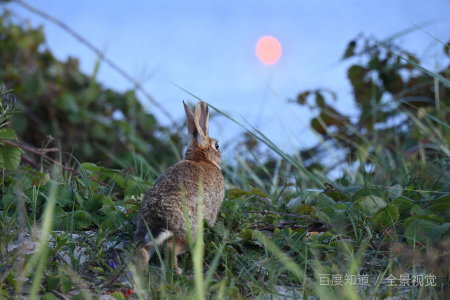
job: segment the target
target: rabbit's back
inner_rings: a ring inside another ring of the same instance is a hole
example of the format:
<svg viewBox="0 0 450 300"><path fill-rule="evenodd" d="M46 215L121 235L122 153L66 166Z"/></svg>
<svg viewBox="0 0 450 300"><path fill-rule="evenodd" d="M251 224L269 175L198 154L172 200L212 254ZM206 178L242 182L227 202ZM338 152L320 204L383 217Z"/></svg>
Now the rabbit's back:
<svg viewBox="0 0 450 300"><path fill-rule="evenodd" d="M183 160L166 170L157 180L154 186L147 190L142 203L138 220L138 225L144 233L147 229L141 218L145 220L149 228L166 228L173 232L174 236L186 236L186 229L184 220L183 205L182 197L185 197L191 230L195 232L197 225L197 211L200 182L200 178L203 177L204 209L204 218L213 226L219 209L224 196L223 177L219 169L215 166L207 162L198 162Z"/></svg>

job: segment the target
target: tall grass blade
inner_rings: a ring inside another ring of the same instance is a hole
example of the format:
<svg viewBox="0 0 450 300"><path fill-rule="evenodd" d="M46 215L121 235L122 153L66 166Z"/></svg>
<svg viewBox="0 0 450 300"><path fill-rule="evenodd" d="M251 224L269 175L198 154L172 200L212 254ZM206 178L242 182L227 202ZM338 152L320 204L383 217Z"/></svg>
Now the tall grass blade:
<svg viewBox="0 0 450 300"><path fill-rule="evenodd" d="M436 118L428 113L424 110L422 110L422 113L433 120L442 125L450 129L450 125L447 124ZM419 110L419 108L402 99L400 99L400 101L414 108Z"/></svg>
<svg viewBox="0 0 450 300"><path fill-rule="evenodd" d="M223 251L226 244L227 236L225 236L224 239L224 243L222 243L210 266L210 267L206 275L205 281L206 285L205 287L205 291L207 291L211 283L211 280L214 274L219 263L220 259L223 255Z"/></svg>
<svg viewBox="0 0 450 300"><path fill-rule="evenodd" d="M282 251L274 244L270 241L268 237L262 234L258 234L258 239L264 246L267 250L277 257L284 266L287 269L292 273L300 280L304 279L304 275L299 266L288 256Z"/></svg>
<svg viewBox="0 0 450 300"><path fill-rule="evenodd" d="M419 26L411 22L414 26L422 31L440 43L446 47L450 49L450 46L440 40Z"/></svg>
<svg viewBox="0 0 450 300"><path fill-rule="evenodd" d="M38 293L40 286L45 265L47 261L46 252L47 254L47 246L49 233L51 229L53 218L54 209L56 204L56 183L52 182L49 195L43 216L43 220L39 240L39 248L38 252L33 256L37 262L37 264L32 283L30 290L30 295L29 299L38 299Z"/></svg>
<svg viewBox="0 0 450 300"><path fill-rule="evenodd" d="M388 49L380 45L377 45L380 47L393 54L402 59L406 61L418 69L427 74L435 78L441 82L449 88L450 88L450 81L444 78L442 75L434 73L435 72L429 71L429 70L406 58L400 55L395 53Z"/></svg>
<svg viewBox="0 0 450 300"><path fill-rule="evenodd" d="M135 291L139 298L139 299L143 300L144 299L142 291L144 290L143 287L144 286L143 284L141 275L135 266L131 264L129 267L130 270L133 276L133 278L135 286Z"/></svg>
<svg viewBox="0 0 450 300"><path fill-rule="evenodd" d="M203 190L203 179L201 175L199 182L198 208L196 240L193 251L193 263L194 271L195 287L195 291L196 299L201 300L205 299L204 298L203 258L204 249L203 238L203 209L204 211L203 203L204 199Z"/></svg>
<svg viewBox="0 0 450 300"><path fill-rule="evenodd" d="M155 241L150 229L148 226L147 222L146 222L144 217L142 215L142 222L143 220L146 227L148 233L152 241L152 243L155 249L155 251L157 255L161 265L163 273L165 273L165 267L164 262L162 258L157 244L156 241Z"/></svg>

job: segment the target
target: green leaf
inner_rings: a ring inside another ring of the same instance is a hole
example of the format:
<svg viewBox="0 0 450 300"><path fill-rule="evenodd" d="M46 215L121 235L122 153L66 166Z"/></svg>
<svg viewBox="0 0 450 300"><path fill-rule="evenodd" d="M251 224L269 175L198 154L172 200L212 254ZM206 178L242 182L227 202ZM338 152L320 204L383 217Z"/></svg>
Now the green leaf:
<svg viewBox="0 0 450 300"><path fill-rule="evenodd" d="M81 210L77 210L73 212L73 214L75 223L75 227L83 229L89 227L91 224L92 226L91 220L91 216L88 212ZM69 218L71 218L71 214L72 214L71 212L68 217Z"/></svg>
<svg viewBox="0 0 450 300"><path fill-rule="evenodd" d="M312 206L308 205L300 205L302 206L298 206L295 211L296 214L302 214L304 215L309 213L315 210L314 209Z"/></svg>
<svg viewBox="0 0 450 300"><path fill-rule="evenodd" d="M78 112L79 108L76 99L74 95L70 93L64 93L64 94L60 96L55 99L55 106L66 112L73 113L74 113Z"/></svg>
<svg viewBox="0 0 450 300"><path fill-rule="evenodd" d="M45 300L53 300L58 298L52 293L47 293L40 299Z"/></svg>
<svg viewBox="0 0 450 300"><path fill-rule="evenodd" d="M105 196L105 197L102 198L102 201L103 205L111 206L111 207L115 208L115 204L114 203L110 197ZM135 204L134 202L137 202L138 201L133 201L133 202L133 203L127 203L132 200L128 200L123 203L125 204Z"/></svg>
<svg viewBox="0 0 450 300"><path fill-rule="evenodd" d="M277 232L276 237L289 237L292 232L293 231L289 228L286 227Z"/></svg>
<svg viewBox="0 0 450 300"><path fill-rule="evenodd" d="M96 173L100 172L100 168L94 164L89 162L84 162L86 163L82 163L78 169L79 170L83 169L83 168L91 173Z"/></svg>
<svg viewBox="0 0 450 300"><path fill-rule="evenodd" d="M412 216L403 221L403 227L406 228L410 225L410 224L416 220L427 220L436 222L439 224L443 223L444 221L445 220L441 217L437 215L433 214L428 214L430 215L418 215Z"/></svg>
<svg viewBox="0 0 450 300"><path fill-rule="evenodd" d="M347 207L348 206L344 203L340 203L335 207L340 210L345 210ZM350 204L348 201L347 204Z"/></svg>
<svg viewBox="0 0 450 300"><path fill-rule="evenodd" d="M71 300L81 300L85 299L84 295L82 294L84 293L80 293L76 295L71 298Z"/></svg>
<svg viewBox="0 0 450 300"><path fill-rule="evenodd" d="M6 167L9 170L16 170L20 165L21 157L21 153L22 153L19 148L15 147L2 146L1 148L0 146L0 168Z"/></svg>
<svg viewBox="0 0 450 300"><path fill-rule="evenodd" d="M380 64L379 57L377 56L375 57L374 57L369 61L368 66L370 70L378 70L383 66Z"/></svg>
<svg viewBox="0 0 450 300"><path fill-rule="evenodd" d="M438 222L427 220L414 220L408 227L405 233L405 236L408 244L413 245L419 241L422 245L428 245L430 237L430 233L438 226Z"/></svg>
<svg viewBox="0 0 450 300"><path fill-rule="evenodd" d="M304 92L299 94L297 98L297 103L301 105L304 105L306 102L307 97L308 97L311 92L310 91L306 91Z"/></svg>
<svg viewBox="0 0 450 300"><path fill-rule="evenodd" d="M53 217L54 219L57 218L62 218L67 216L67 212L66 212L59 206L55 206L54 209Z"/></svg>
<svg viewBox="0 0 450 300"><path fill-rule="evenodd" d="M17 201L17 196L11 193L7 193L9 194L4 195L2 199L1 198L2 206L2 210L4 210L10 206L11 205L13 205L12 207L14 207L14 203Z"/></svg>
<svg viewBox="0 0 450 300"><path fill-rule="evenodd" d="M365 83L364 79L367 73L367 69L358 65L354 65L349 68L347 72L348 72L347 75L355 89L359 89L363 87Z"/></svg>
<svg viewBox="0 0 450 300"><path fill-rule="evenodd" d="M154 128L157 123L157 121L154 115L150 114L138 114L137 117L137 119L139 123L143 130L147 132Z"/></svg>
<svg viewBox="0 0 450 300"><path fill-rule="evenodd" d="M321 134L326 134L328 131L327 127L334 125L339 128L339 127L344 126L345 123L348 123L348 118L340 114L340 113L330 106L326 106L325 103L318 117L311 119L310 123L312 128L316 131Z"/></svg>
<svg viewBox="0 0 450 300"><path fill-rule="evenodd" d="M110 178L118 185L122 188L126 187L125 186L125 182L124 178L115 171L107 169L102 169L101 174L106 176Z"/></svg>
<svg viewBox="0 0 450 300"><path fill-rule="evenodd" d="M116 299L119 300L126 300L125 296L124 295L121 291L117 291L110 294L110 295Z"/></svg>
<svg viewBox="0 0 450 300"><path fill-rule="evenodd" d="M108 212L105 218L105 220L101 225L102 228L117 228L121 226L126 220L127 218L125 214L121 212L113 211L109 211L111 212Z"/></svg>
<svg viewBox="0 0 450 300"><path fill-rule="evenodd" d="M68 205L72 205L73 203L73 198L72 194L63 188L59 187L57 189L57 196L56 200L58 205L62 207L64 207Z"/></svg>
<svg viewBox="0 0 450 300"><path fill-rule="evenodd" d="M78 192L74 191L75 198L80 208L83 209L84 207L84 201L82 197L80 196Z"/></svg>
<svg viewBox="0 0 450 300"><path fill-rule="evenodd" d="M255 195L263 197L267 197L265 193L261 191L261 188L253 188L253 189L247 192L247 194L248 196Z"/></svg>
<svg viewBox="0 0 450 300"><path fill-rule="evenodd" d="M330 223L331 223L330 218L328 216L325 212L321 211L316 208L310 215L311 218L325 222Z"/></svg>
<svg viewBox="0 0 450 300"><path fill-rule="evenodd" d="M5 140L7 140L13 142L18 142L18 140L17 135L15 130L7 128L2 128L0 131L0 139ZM3 143L0 143L1 144L3 145Z"/></svg>
<svg viewBox="0 0 450 300"><path fill-rule="evenodd" d="M429 215L431 212L427 210L423 209L418 205L417 204L413 206L410 211L411 216L416 216L414 215L420 216L425 215Z"/></svg>
<svg viewBox="0 0 450 300"><path fill-rule="evenodd" d="M316 102L316 103L318 107L324 107L325 103L325 100L321 93L318 91L315 92L316 100L315 98Z"/></svg>
<svg viewBox="0 0 450 300"><path fill-rule="evenodd" d="M402 197L395 199L392 203L396 205L397 205L399 212L401 212L408 209L412 208L414 205L414 204L411 200Z"/></svg>
<svg viewBox="0 0 450 300"><path fill-rule="evenodd" d="M89 198L84 201L84 205L83 209L89 212L94 212L100 209L103 203L102 197L100 196L90 196Z"/></svg>
<svg viewBox="0 0 450 300"><path fill-rule="evenodd" d="M434 203L450 202L450 195L445 195L445 196L438 198L434 199L430 199L431 202Z"/></svg>
<svg viewBox="0 0 450 300"><path fill-rule="evenodd" d="M24 173L33 183L37 181L38 181L43 185L45 185L50 179L50 175L48 172L44 172L42 173L38 171L35 171L30 168L26 167L20 167L21 171L22 170L26 172Z"/></svg>
<svg viewBox="0 0 450 300"><path fill-rule="evenodd" d="M238 237L243 239L245 241L255 239L257 239L258 235L258 232L254 230L250 229L245 229L241 230L238 236Z"/></svg>
<svg viewBox="0 0 450 300"><path fill-rule="evenodd" d="M434 212L442 214L446 214L449 210L450 212L450 201L448 202L444 202L438 203L431 205L428 209Z"/></svg>
<svg viewBox="0 0 450 300"><path fill-rule="evenodd" d="M17 181L18 185L15 185L13 188L15 194L17 195L21 194L21 191L19 191L20 189L25 190L31 189L33 183L26 175L22 174L17 174L16 173L15 178Z"/></svg>
<svg viewBox="0 0 450 300"><path fill-rule="evenodd" d="M133 180L127 180L126 183L125 193L125 197L128 197L133 195L138 196L144 192L153 185L149 182L145 182L141 179L137 177L131 176Z"/></svg>
<svg viewBox="0 0 450 300"><path fill-rule="evenodd" d="M403 87L403 80L400 74L397 71L399 70L390 69L392 70L383 70L385 71L379 73L384 86L386 90L387 91L392 94L396 94L402 91Z"/></svg>
<svg viewBox="0 0 450 300"><path fill-rule="evenodd" d="M354 204L355 207L366 215L371 216L379 210L387 206L386 202L382 199L379 197L373 195L369 195L369 196L362 197L357 200Z"/></svg>
<svg viewBox="0 0 450 300"><path fill-rule="evenodd" d="M6 297L8 298L6 299L11 299L12 298L6 291L2 289L1 291L0 289L0 296L3 295Z"/></svg>
<svg viewBox="0 0 450 300"><path fill-rule="evenodd" d="M377 188L364 188L357 191L353 198L354 200L358 200L359 198L367 196L372 195L376 196L380 198L383 198L383 196L379 189Z"/></svg>
<svg viewBox="0 0 450 300"><path fill-rule="evenodd" d="M344 60L345 59L353 56L355 53L354 51L356 47L356 40L355 42L354 40L349 43L342 59Z"/></svg>
<svg viewBox="0 0 450 300"><path fill-rule="evenodd" d="M244 195L249 196L253 195L257 195L263 197L267 197L264 192L262 192L260 188L253 188L252 190L248 191L244 191L240 189L234 188L229 191L229 199L232 200L233 200Z"/></svg>
<svg viewBox="0 0 450 300"><path fill-rule="evenodd" d="M388 189L389 193L389 198L392 200L396 199L400 197L401 197L402 193L403 193L403 189L401 185L399 184L395 184L397 185L393 185L392 187Z"/></svg>
<svg viewBox="0 0 450 300"><path fill-rule="evenodd" d="M105 219L105 216L103 215L98 214L95 212L94 212L90 214L90 220L95 224L98 226L99 226L101 222Z"/></svg>
<svg viewBox="0 0 450 300"><path fill-rule="evenodd" d="M68 243L69 242L69 238L67 236L63 237L63 236L54 235L53 237L55 240L55 244L56 244L55 248L57 249L62 247ZM55 276L57 280L59 278ZM56 279L56 283L57 285L57 281Z"/></svg>
<svg viewBox="0 0 450 300"><path fill-rule="evenodd" d="M346 195L338 191L333 191L329 192L325 192L323 193L332 199L336 201L342 201L346 199L347 197Z"/></svg>
<svg viewBox="0 0 450 300"><path fill-rule="evenodd" d="M333 207L330 206L325 208L324 207L323 211L329 218L331 223L336 225L339 224L347 222L347 217L344 215L343 215L341 211Z"/></svg>
<svg viewBox="0 0 450 300"><path fill-rule="evenodd" d="M73 284L69 276L65 275L60 277L60 287L63 294L66 294L71 289Z"/></svg>
<svg viewBox="0 0 450 300"><path fill-rule="evenodd" d="M450 222L449 222L442 224L433 229L433 230L430 235L433 240L437 241L444 237L448 238L446 239L450 238Z"/></svg>
<svg viewBox="0 0 450 300"><path fill-rule="evenodd" d="M319 208L323 208L333 206L333 208L336 204L336 202L324 194L322 193L317 196L317 207Z"/></svg>
<svg viewBox="0 0 450 300"><path fill-rule="evenodd" d="M391 205L379 211L372 217L370 221L377 226L379 226L383 229L385 229L394 224L399 220L399 216L398 207L395 205Z"/></svg>
<svg viewBox="0 0 450 300"><path fill-rule="evenodd" d="M47 281L48 288L49 290L53 290L57 288L57 285L59 281L59 277L57 276L48 276L46 281Z"/></svg>
<svg viewBox="0 0 450 300"><path fill-rule="evenodd" d="M296 230L295 230L292 237L287 241L289 246L291 247L291 249L297 252L300 252L306 245L303 239L305 239L304 238L306 231L305 229L298 229Z"/></svg>
<svg viewBox="0 0 450 300"><path fill-rule="evenodd" d="M240 197L244 195L247 195L247 192L237 188L235 188L230 190L229 191L229 200L233 200Z"/></svg>

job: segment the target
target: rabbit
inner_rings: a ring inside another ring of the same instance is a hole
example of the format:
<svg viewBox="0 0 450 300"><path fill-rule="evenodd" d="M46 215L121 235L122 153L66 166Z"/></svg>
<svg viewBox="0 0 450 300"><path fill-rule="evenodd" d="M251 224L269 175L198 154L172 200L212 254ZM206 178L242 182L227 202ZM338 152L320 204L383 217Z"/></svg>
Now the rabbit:
<svg viewBox="0 0 450 300"><path fill-rule="evenodd" d="M219 150L219 145L217 140L209 137L208 131L209 115L208 105L204 101L199 101L196 106L195 115L183 101L187 122L189 144L186 150L184 159L171 167L159 176L154 185L146 191L137 218L137 228L134 235L134 240L136 247L135 262L143 266L148 263L155 250L154 245L147 229L149 229L158 248L162 248L167 241L169 259L174 256L174 269L177 274L181 275L183 271L177 264L177 255L187 250L188 242L183 210L183 201L181 197L185 197L186 204L191 232L194 239L197 226L197 210L199 198L199 189L200 181L203 180L203 209L204 219L208 221L210 226L213 227L224 196L224 180L221 171L221 154Z"/></svg>

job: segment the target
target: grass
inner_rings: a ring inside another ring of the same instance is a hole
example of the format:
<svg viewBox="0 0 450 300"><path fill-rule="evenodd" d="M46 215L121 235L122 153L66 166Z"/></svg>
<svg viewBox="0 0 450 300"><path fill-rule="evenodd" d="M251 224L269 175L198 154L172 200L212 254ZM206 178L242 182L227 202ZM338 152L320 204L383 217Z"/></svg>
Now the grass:
<svg viewBox="0 0 450 300"><path fill-rule="evenodd" d="M13 265L13 270L2 279L1 293L8 297L16 297L20 291L27 290L31 298L45 296L50 299L54 293L71 295L80 294L82 298L97 292L120 288L121 284L112 279L129 274L137 298L145 299L149 296L174 299L233 298L269 298L286 297L290 299L312 296L324 299L369 299L373 296L378 298L398 294L397 290L381 284L381 280L400 270L406 273L409 269L391 252L392 244L399 243L407 244L405 232L397 232L397 225L406 219L396 218L389 228L379 228L369 210L355 209L355 203L366 195L353 200L356 194L367 195L377 195L389 206L397 199L406 199L425 209L449 193L445 184L428 180L425 175L438 169L446 176L447 160L426 161L426 165L416 166L405 160L393 160L399 165L405 165L401 170L392 168L386 163L372 162L372 168L377 167L379 174L374 174L362 167L353 186L342 186L335 182L336 191L326 193L298 191L294 186L264 186L263 191L275 191L265 197L254 195L242 196L232 200L228 191L214 228L199 226L196 239L189 253L179 259L186 273L181 276L174 275L173 269L164 273L163 259L154 259L146 278L140 277L133 266L123 266L133 252L129 247L133 230L124 227L100 225L91 235L84 235L82 229L72 221L69 231L80 234L76 239L70 234L53 233L54 243L45 242L45 232L50 232L52 210L57 207L56 186L74 186L75 182L50 182L49 195L39 225L41 232L40 241L43 246L33 255L14 254L2 252L2 267ZM242 213L243 211L262 210L305 214L322 221L336 221L340 226L328 229L326 233L307 236L308 223L289 217ZM320 273L329 275L330 282L342 275L342 282L350 276L369 274L370 278L380 277L377 282L370 282L369 286L347 285L340 286L320 285ZM18 216L19 209L9 216L6 208L1 215L2 241L11 244L18 235L18 224L10 221ZM234 172L247 184L239 187L244 190L251 190L256 173L242 164L224 168L226 179ZM99 194L105 195L105 190L85 177L76 182L80 198L85 201ZM117 269L108 268L107 253L118 242L126 243ZM441 287L423 287L410 290L406 297L415 300L419 293L437 298L440 293ZM388 182L400 184L403 194L393 199L389 197L390 186L374 183L377 177L391 178ZM272 232L256 229L284 223L305 227L292 230L287 226ZM280 168L280 176L287 178L299 177L296 169ZM414 242L413 246L424 253L432 252L434 248L432 242L423 246ZM26 224L34 225L35 209L27 211ZM297 207L289 209L287 203L300 195L302 200ZM440 268L436 280L446 289L445 277L439 276L446 268ZM418 260L414 265L415 272L429 272ZM81 258L84 254L74 252L78 248L88 249L87 259L84 263ZM23 273L19 273L17 259L21 256L24 261ZM32 206L36 206L38 188L34 188L32 198ZM18 273L29 279L20 282L16 279ZM303 181L303 186L314 186L315 181ZM115 201L117 206L127 206L124 201ZM73 276L63 274L75 274L81 279L76 283ZM55 281L55 277L62 274L64 279ZM333 220L329 220L335 213L340 215ZM70 257L69 261L61 259L65 255ZM89 291L83 284L94 288ZM267 182L266 178L260 178L260 182ZM69 178L55 175L52 178ZM228 181L227 191L232 187ZM280 294L281 287L286 291Z"/></svg>

